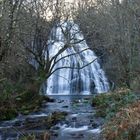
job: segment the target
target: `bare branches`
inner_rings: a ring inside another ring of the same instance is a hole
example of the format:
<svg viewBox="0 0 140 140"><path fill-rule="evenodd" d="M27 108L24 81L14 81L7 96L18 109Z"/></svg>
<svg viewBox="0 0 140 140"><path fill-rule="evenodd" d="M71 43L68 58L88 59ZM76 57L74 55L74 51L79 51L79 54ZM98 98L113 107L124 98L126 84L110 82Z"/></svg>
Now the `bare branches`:
<svg viewBox="0 0 140 140"><path fill-rule="evenodd" d="M56 64L62 60L63 60L68 57L75 55L78 55L83 52L90 49L91 48L87 48L83 50L78 52L67 55L60 58L59 60L55 61L54 62L54 63L51 68L50 71L52 71Z"/></svg>
<svg viewBox="0 0 140 140"><path fill-rule="evenodd" d="M27 51L34 55L35 60L39 63L40 66L43 66L42 62L41 64L40 56L36 53L34 53L36 52L32 50L28 47L26 47Z"/></svg>
<svg viewBox="0 0 140 140"><path fill-rule="evenodd" d="M57 74L53 74L64 79L67 81L69 82L67 83L71 82L63 76Z"/></svg>
<svg viewBox="0 0 140 140"><path fill-rule="evenodd" d="M0 78L0 82L2 82L6 80L8 78L2 78L1 80Z"/></svg>
<svg viewBox="0 0 140 140"><path fill-rule="evenodd" d="M64 69L76 69L80 70L86 67L91 64L99 58L95 58L97 59L93 59L92 61L81 67L66 67L68 66L63 67L59 67L55 69L55 70L50 73L51 76L54 72L55 73L57 70Z"/></svg>

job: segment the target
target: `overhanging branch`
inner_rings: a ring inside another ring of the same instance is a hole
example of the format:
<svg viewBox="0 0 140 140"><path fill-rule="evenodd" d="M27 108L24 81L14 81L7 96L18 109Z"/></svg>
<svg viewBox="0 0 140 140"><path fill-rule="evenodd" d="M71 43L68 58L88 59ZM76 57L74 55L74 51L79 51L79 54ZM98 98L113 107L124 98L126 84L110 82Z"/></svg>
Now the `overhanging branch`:
<svg viewBox="0 0 140 140"><path fill-rule="evenodd" d="M48 75L51 75L57 71L57 70L64 69L78 69L79 70L84 68L91 64L98 59L98 57L96 58L90 62L85 65L81 67L66 67L68 66L63 67L59 67L57 68ZM100 55L100 57L101 57L101 56Z"/></svg>
<svg viewBox="0 0 140 140"><path fill-rule="evenodd" d="M50 71L52 71L54 67L57 63L63 59L64 59L71 56L79 54L85 51L90 49L91 48L87 48L83 50L75 53L70 54L60 58L60 59L55 62L54 63L52 66Z"/></svg>

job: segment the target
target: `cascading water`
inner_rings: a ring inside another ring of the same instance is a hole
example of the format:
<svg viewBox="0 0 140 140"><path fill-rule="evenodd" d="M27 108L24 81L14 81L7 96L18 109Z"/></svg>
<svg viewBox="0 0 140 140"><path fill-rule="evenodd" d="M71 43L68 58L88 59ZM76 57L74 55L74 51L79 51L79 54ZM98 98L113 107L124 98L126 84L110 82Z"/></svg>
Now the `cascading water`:
<svg viewBox="0 0 140 140"><path fill-rule="evenodd" d="M88 45L84 39L84 37L79 29L78 25L73 23L74 22L65 22L59 24L55 27L52 29L49 41L48 40L49 48L49 57L51 58L57 54L59 50L66 46L64 45L68 44L71 46L67 48L67 49L57 56L59 57L55 60L59 62L55 64L54 70L59 68L63 68L56 71L51 75L47 81L46 95L47 94L52 94L50 95L59 94L63 95L79 93L83 94L98 93L103 93L108 91L109 89L109 84L104 72L99 63L97 57L93 51L89 49Z"/></svg>
<svg viewBox="0 0 140 140"><path fill-rule="evenodd" d="M85 140L92 139L101 140L100 136L101 128L103 124L102 119L95 116L95 109L91 107L89 103L91 98L90 93L101 93L109 91L109 84L104 72L101 68L98 62L97 57L93 51L89 49L83 36L79 29L78 25L71 22L66 22L53 28L51 34L49 42L48 40L49 48L49 53L45 51L44 52L49 55L50 59L54 57L58 52L62 48L68 43L71 47L69 47L62 53L57 57L55 61L57 62L53 70L60 68L65 67L65 68L55 71L47 81L46 90L46 94L50 94L52 95L56 94L61 95L68 94L81 93L81 95L77 94L79 96L59 96L55 97L55 102L51 102L43 103L43 108L37 112L32 113L28 115L24 115L20 114L16 119L9 121L0 122L0 140L10 140L21 139L21 135L22 136L33 134L40 139L46 130L50 125L50 123L46 123L50 120L50 115L57 113L63 112L67 112L66 119L59 123L49 129L51 136L51 140L65 140L63 139L72 140L78 140L76 139ZM30 62L37 70L38 65L34 58L31 58ZM82 97L85 93L89 95ZM70 34L64 34L68 32ZM83 66L87 66L82 69ZM55 119L53 123L55 124ZM47 55L44 56L48 57Z"/></svg>

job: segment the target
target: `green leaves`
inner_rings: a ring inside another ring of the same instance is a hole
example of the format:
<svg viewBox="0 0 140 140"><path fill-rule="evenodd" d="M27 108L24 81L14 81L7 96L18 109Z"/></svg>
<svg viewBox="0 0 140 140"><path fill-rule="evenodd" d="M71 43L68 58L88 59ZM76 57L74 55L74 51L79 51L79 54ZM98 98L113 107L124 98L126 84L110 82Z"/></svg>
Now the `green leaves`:
<svg viewBox="0 0 140 140"><path fill-rule="evenodd" d="M102 117L106 118L107 120L112 118L116 113L120 109L123 107L128 105L129 104L133 103L137 98L135 94L128 90L124 91L120 91L113 93L103 94L95 96L92 101L92 106L95 106L97 108L96 115Z"/></svg>
<svg viewBox="0 0 140 140"><path fill-rule="evenodd" d="M105 124L104 124L102 133L104 138L108 140L137 140L136 137L139 137L140 120L139 115L140 117L140 102L137 97L133 92L128 89L120 89L115 92L112 93L102 94L95 96L92 101L92 105L96 107L97 111L96 110L96 115L105 118Z"/></svg>

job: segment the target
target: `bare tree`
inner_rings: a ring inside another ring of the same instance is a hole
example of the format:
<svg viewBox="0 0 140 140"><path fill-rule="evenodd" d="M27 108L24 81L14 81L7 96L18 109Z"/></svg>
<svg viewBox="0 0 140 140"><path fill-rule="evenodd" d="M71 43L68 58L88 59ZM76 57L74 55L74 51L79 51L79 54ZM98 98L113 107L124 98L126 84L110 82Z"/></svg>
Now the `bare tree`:
<svg viewBox="0 0 140 140"><path fill-rule="evenodd" d="M13 42L13 39L16 25L18 17L18 14L20 10L20 8L22 4L23 0L12 0L6 1L8 0L3 0L1 3L1 31L2 36L1 37L0 57L0 60L1 62L3 58L8 54L9 50L10 49Z"/></svg>
<svg viewBox="0 0 140 140"><path fill-rule="evenodd" d="M89 47L84 49L75 51L75 53L72 53L65 56L60 57L57 57L64 53L67 49L72 48L77 49L73 47L75 46L75 45L80 43L86 40L84 39L74 40L74 36L80 32L79 30L74 34L72 38L69 36L71 36L70 33L71 28L73 28L74 24L72 24L70 28L64 31L63 27L62 26L64 25L59 25L63 33L65 39L65 43L64 46L59 49L57 53L55 53L52 57L50 53L50 52L52 45L55 45L55 41L49 44L46 39L41 51L39 49L35 49L33 46L34 49L27 47L27 51L29 51L32 56L33 54L33 57L37 62L39 65L39 67L38 68L43 70L45 72L45 76L44 79L47 79L54 73L58 70L63 69L79 69L79 70L84 68L94 62L97 58L92 60L92 61L84 65L71 66L64 66L55 68L56 65L61 61L72 56L76 56L79 55L85 51L89 50L90 49ZM67 23L66 20L65 23Z"/></svg>
<svg viewBox="0 0 140 140"><path fill-rule="evenodd" d="M124 85L129 87L129 88L133 86L131 85L135 80L136 79L140 79L138 78L139 72L139 66L138 62L140 57L139 50L139 43L138 39L140 26L139 25L139 17L140 13L139 4L140 4L138 0L130 1L125 0L121 1L117 0L97 0L94 4L90 3L87 3L83 5L79 5L79 9L77 13L76 12L77 15L75 19L80 26L83 31L89 45L100 53L102 51L106 51L106 60L104 64L106 71L110 78L111 79L118 85Z"/></svg>
<svg viewBox="0 0 140 140"><path fill-rule="evenodd" d="M29 4L27 5L26 10L28 9L28 16L32 17L31 22L32 23L33 21L33 24L28 24L32 26L26 31L26 33L22 31L22 30L24 26L21 22L19 26L22 26L20 39L26 49L28 56L27 54L28 63L30 60L28 59L34 58L31 60L36 61L37 65L37 71L40 72L40 71L44 73L44 77L41 81L40 83L47 79L54 73L58 70L63 69L82 69L94 62L97 58L92 60L92 61L84 65L78 65L77 67L67 66L59 67L55 68L56 65L61 61L69 57L73 56L77 56L84 52L85 51L89 50L91 48L86 48L82 50L79 50L73 47L76 45L86 40L84 38L80 39L76 39L75 37L77 34L81 34L80 30L75 31L71 36L71 29L74 28L75 24L71 22L70 26L64 27L64 23L68 23L71 18L72 15L68 14L65 13L64 9L66 9L65 4L61 1L56 1L56 3L51 3L48 1L47 5L49 5L49 6L43 5L42 2L36 1L32 1L31 5L29 7ZM59 28L62 32L65 40L65 43L63 47L59 49L57 53L55 55L51 56L50 52L51 48L51 46L55 45L56 41L52 42L49 42L50 33L52 29L53 26L59 26ZM50 10L50 4L52 6L51 10L56 14L51 17L51 20L46 19L43 15L46 15L46 11L48 11L48 7ZM66 56L58 57L59 56L65 52L68 48L73 48L76 50L75 53L72 53ZM75 6L70 5L73 7ZM22 22L25 23L25 22L26 21ZM25 28L26 30L26 25Z"/></svg>

